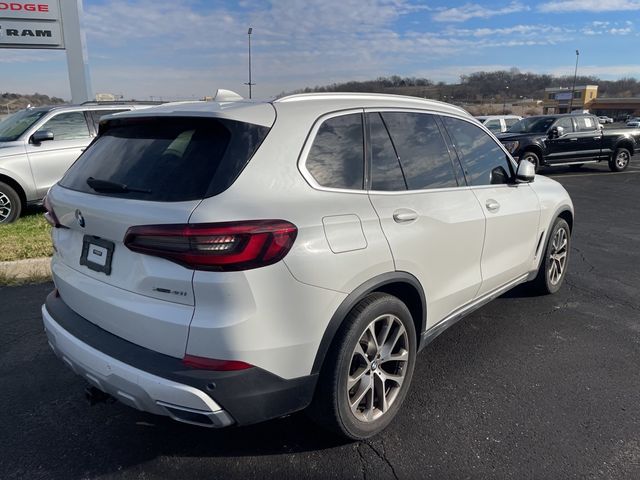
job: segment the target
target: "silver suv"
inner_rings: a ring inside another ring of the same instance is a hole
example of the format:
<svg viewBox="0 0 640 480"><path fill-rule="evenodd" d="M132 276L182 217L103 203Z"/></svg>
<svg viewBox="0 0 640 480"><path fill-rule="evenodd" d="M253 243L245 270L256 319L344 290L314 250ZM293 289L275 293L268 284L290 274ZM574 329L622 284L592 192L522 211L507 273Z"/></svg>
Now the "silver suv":
<svg viewBox="0 0 640 480"><path fill-rule="evenodd" d="M516 164L500 142L462 109L442 103L392 95L313 94L289 96L272 102L199 102L174 104L116 115L101 121L99 137L48 193L46 201L55 250L51 266L56 288L43 305L44 324L51 347L63 361L92 385L98 398L105 392L133 407L197 425L215 427L255 423L306 408L322 424L350 438L367 438L382 430L395 416L410 385L418 351L460 318L519 283L528 282L541 293L555 293L566 275L574 210L566 190L555 181L535 174L531 162Z"/></svg>
<svg viewBox="0 0 640 480"><path fill-rule="evenodd" d="M40 203L50 187L61 178L64 173L96 136L99 120L102 116L139 108L145 105L121 104L100 104L91 102L81 105L50 106L25 109L10 116L0 123L0 224L9 223L17 219L25 205Z"/></svg>

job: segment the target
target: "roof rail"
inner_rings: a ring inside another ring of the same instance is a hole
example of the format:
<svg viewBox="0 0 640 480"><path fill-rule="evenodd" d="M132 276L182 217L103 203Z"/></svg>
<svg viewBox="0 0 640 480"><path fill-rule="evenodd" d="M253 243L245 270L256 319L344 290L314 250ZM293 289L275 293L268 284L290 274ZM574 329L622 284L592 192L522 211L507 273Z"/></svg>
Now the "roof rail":
<svg viewBox="0 0 640 480"><path fill-rule="evenodd" d="M116 101L86 101L81 103L80 105L128 105L132 104L141 105L160 105L168 102L160 101L150 101L128 100L118 100Z"/></svg>

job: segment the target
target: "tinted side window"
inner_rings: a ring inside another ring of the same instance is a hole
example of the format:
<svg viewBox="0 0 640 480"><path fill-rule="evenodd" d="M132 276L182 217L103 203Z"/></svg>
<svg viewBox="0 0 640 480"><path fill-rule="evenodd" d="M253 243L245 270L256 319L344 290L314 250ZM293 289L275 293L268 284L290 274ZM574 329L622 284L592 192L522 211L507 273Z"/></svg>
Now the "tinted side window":
<svg viewBox="0 0 640 480"><path fill-rule="evenodd" d="M505 122L507 129L519 121L517 118L509 118L505 119Z"/></svg>
<svg viewBox="0 0 640 480"><path fill-rule="evenodd" d="M484 185L506 183L511 177L511 168L504 152L493 139L478 127L468 122L450 117L442 117L449 133L463 162L467 179L472 185Z"/></svg>
<svg viewBox="0 0 640 480"><path fill-rule="evenodd" d="M554 127L563 127L564 129L564 133L570 133L574 131L573 122L571 117L563 117L559 119L558 119L554 125Z"/></svg>
<svg viewBox="0 0 640 480"><path fill-rule="evenodd" d="M38 131L48 130L54 133L54 140L70 140L86 138L90 136L87 123L83 112L69 112L57 115L45 123Z"/></svg>
<svg viewBox="0 0 640 480"><path fill-rule="evenodd" d="M436 122L433 116L428 114L414 113L386 112L382 115L397 151L407 184L409 190L436 188L456 187L457 185L448 149Z"/></svg>
<svg viewBox="0 0 640 480"><path fill-rule="evenodd" d="M370 135L371 159L371 168L372 190L390 191L407 190L402 170L394 148L385 125L382 120L379 113L369 113L367 117Z"/></svg>
<svg viewBox="0 0 640 480"><path fill-rule="evenodd" d="M493 132L501 132L501 124L499 119L493 119L488 121L484 124L487 128Z"/></svg>
<svg viewBox="0 0 640 480"><path fill-rule="evenodd" d="M328 119L320 126L306 161L306 167L319 185L332 188L349 189L362 189L364 177L364 141L362 119L362 114L349 114Z"/></svg>
<svg viewBox="0 0 640 480"><path fill-rule="evenodd" d="M589 116L580 116L575 118L578 128L578 132L584 132L588 131L590 132L595 130L598 128L599 122L596 122L594 118Z"/></svg>

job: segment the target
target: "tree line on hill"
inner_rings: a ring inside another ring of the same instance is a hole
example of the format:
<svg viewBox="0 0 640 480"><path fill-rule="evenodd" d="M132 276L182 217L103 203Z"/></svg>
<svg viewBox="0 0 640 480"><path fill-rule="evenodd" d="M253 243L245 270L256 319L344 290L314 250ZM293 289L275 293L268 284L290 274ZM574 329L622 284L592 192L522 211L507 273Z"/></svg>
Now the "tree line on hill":
<svg viewBox="0 0 640 480"><path fill-rule="evenodd" d="M12 93L7 92L3 93L0 93L0 115L14 112L27 107L28 105L35 106L51 105L65 103L63 99L37 93L28 95L26 94Z"/></svg>
<svg viewBox="0 0 640 480"><path fill-rule="evenodd" d="M461 76L458 84L447 84L443 82L434 82L426 78L392 76L363 81L352 81L324 86L308 87L294 93L329 92L395 93L441 99L451 99L463 102L479 102L502 101L506 99L533 98L539 99L543 97L545 88L556 87L572 87L574 79L573 75L561 76L554 76L546 74L524 73L515 68L508 70L486 72L482 71ZM617 80L602 80L597 77L579 75L576 79L576 85L598 85L598 97L632 97L640 95L640 81L634 78L624 78Z"/></svg>

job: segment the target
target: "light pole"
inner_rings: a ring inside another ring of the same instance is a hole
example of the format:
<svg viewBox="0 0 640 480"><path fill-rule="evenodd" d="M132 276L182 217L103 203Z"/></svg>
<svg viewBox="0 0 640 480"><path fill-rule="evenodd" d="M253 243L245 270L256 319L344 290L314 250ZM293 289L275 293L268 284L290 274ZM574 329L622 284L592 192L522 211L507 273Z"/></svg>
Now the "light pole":
<svg viewBox="0 0 640 480"><path fill-rule="evenodd" d="M244 85L248 85L249 89L249 99L253 98L252 97L252 86L256 84L252 82L251 59L251 40L252 28L250 27L247 32L248 36L248 67L249 81Z"/></svg>
<svg viewBox="0 0 640 480"><path fill-rule="evenodd" d="M572 108L573 100L575 93L575 87L576 83L577 73L579 54L579 50L576 49L576 61L575 66L573 83L570 101L569 108L569 110L568 114L572 112Z"/></svg>
<svg viewBox="0 0 640 480"><path fill-rule="evenodd" d="M509 87L507 84L505 87L505 95L503 98L503 116L506 112L506 98L508 94Z"/></svg>

